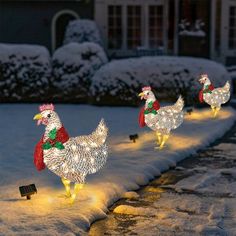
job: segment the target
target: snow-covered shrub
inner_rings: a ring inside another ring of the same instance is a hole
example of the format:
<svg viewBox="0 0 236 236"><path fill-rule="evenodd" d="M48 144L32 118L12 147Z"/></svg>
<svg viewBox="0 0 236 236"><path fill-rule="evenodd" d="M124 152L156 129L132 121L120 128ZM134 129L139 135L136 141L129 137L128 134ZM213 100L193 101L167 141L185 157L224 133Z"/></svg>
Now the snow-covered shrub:
<svg viewBox="0 0 236 236"><path fill-rule="evenodd" d="M66 29L64 40L64 44L67 44L73 42L81 43L86 42L91 42L96 43L102 45L101 35L100 34L99 30L95 22L91 20L81 19L77 19L79 20L70 21Z"/></svg>
<svg viewBox="0 0 236 236"><path fill-rule="evenodd" d="M84 43L80 44L76 43L70 43L56 50L53 56L53 85L57 91L55 97L61 101L85 102L88 98L89 90L91 83L91 78L98 69L108 61L107 57L104 51L98 44L92 43Z"/></svg>
<svg viewBox="0 0 236 236"><path fill-rule="evenodd" d="M188 57L179 57L161 56L159 57L146 57L131 59L118 60L112 61L99 69L92 79L91 92L94 98L94 103L98 104L129 105L135 105L139 103L139 99L137 96L143 86L151 85L156 93L158 99L166 101L175 101L181 93L184 98L186 104L193 104L197 99L198 92L201 87L198 81L199 75L206 72L215 86L220 86L224 84L226 80L230 80L229 75L224 66L215 62L205 59L200 59Z"/></svg>
<svg viewBox="0 0 236 236"><path fill-rule="evenodd" d="M41 100L46 99L44 96L47 92L49 81L51 74L50 56L48 51L45 47L36 45L26 45L4 44L0 44L0 97L1 101L37 101Z"/></svg>

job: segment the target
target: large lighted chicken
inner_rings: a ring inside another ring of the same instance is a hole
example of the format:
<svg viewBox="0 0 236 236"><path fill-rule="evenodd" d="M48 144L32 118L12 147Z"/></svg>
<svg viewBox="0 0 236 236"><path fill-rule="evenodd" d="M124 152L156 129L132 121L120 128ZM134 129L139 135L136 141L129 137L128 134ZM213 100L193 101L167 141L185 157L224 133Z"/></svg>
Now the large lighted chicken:
<svg viewBox="0 0 236 236"><path fill-rule="evenodd" d="M105 164L108 154L108 148L106 144L108 129L102 119L95 131L91 134L86 136L70 137L63 126L58 115L54 110L54 106L50 104L39 106L40 113L34 116L34 120L38 120L37 125L44 124L46 127L45 132L43 136L36 146L34 156L34 162L37 169L41 170L45 168L45 166L57 175L60 176L66 190L66 195L70 200L73 203L79 190L83 186L87 174L91 174L96 172ZM70 186L70 182L74 182L74 191L71 195Z"/></svg>
<svg viewBox="0 0 236 236"><path fill-rule="evenodd" d="M151 91L151 87L144 87L139 95L141 99L145 99L146 101L145 105L140 112L139 117L139 123L142 128L146 125L152 130L156 131L157 137L157 143L159 144L159 148L162 149L169 137L170 131L180 126L183 121L184 116L183 111L184 102L181 95L175 104L171 106L166 106L161 108L158 102L155 97L154 93Z"/></svg>
<svg viewBox="0 0 236 236"><path fill-rule="evenodd" d="M203 86L202 90L199 93L199 99L201 103L204 102L205 102L211 106L213 112L213 116L216 117L218 113L221 108L221 105L225 103L229 100L230 96L230 83L227 81L225 85L222 87L218 88L214 88L210 80L206 74L202 74L199 80L199 82L204 85Z"/></svg>

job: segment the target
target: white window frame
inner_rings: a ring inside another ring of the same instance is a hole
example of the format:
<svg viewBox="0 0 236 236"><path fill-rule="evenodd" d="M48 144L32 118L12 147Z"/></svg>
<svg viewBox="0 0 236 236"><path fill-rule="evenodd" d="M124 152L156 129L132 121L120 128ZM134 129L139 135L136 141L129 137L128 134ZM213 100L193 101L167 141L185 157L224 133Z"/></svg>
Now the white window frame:
<svg viewBox="0 0 236 236"><path fill-rule="evenodd" d="M226 61L226 57L236 57L236 49L230 49L229 46L229 15L230 17L229 9L230 11L230 6L235 6L236 8L236 0L224 0L224 3L222 3L221 22L221 60L225 65Z"/></svg>
<svg viewBox="0 0 236 236"><path fill-rule="evenodd" d="M127 47L127 5L140 5L141 7L142 20L141 24L142 36L141 38L142 44L141 46L149 49L149 29L148 25L149 15L149 5L159 5L163 6L163 41L164 53L167 53L168 49L168 19L168 5L168 1L164 0L107 0L96 0L95 5L95 19L102 33L104 41L104 45L105 49L110 53L108 54L123 52L126 54L131 55L134 50L128 50ZM121 49L108 49L108 42L107 38L108 32L108 14L107 10L109 5L118 5L122 6L122 23L123 25L122 30L123 34L122 47Z"/></svg>
<svg viewBox="0 0 236 236"><path fill-rule="evenodd" d="M56 24L59 17L65 14L70 15L71 15L77 19L79 18L79 16L75 11L68 9L64 9L60 11L59 11L53 16L51 26L51 31L52 47L52 52L54 52L56 48Z"/></svg>

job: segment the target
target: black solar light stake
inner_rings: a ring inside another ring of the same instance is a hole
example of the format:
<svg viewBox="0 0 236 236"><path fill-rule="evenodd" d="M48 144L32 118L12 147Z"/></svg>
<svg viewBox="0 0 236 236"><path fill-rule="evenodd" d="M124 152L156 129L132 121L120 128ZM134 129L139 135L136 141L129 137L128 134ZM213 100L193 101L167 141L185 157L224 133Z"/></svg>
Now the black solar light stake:
<svg viewBox="0 0 236 236"><path fill-rule="evenodd" d="M132 134L134 135L129 135L130 140L133 141L134 144L136 141L137 138L138 140L138 134Z"/></svg>
<svg viewBox="0 0 236 236"><path fill-rule="evenodd" d="M193 109L194 108L190 107L186 109L186 112L189 114L187 115L191 115L192 111L193 113Z"/></svg>
<svg viewBox="0 0 236 236"><path fill-rule="evenodd" d="M19 189L21 196L21 197L25 197L26 195L27 200L30 200L31 199L31 195L32 195L38 192L37 191L35 184L29 184L31 185L24 186L20 186Z"/></svg>

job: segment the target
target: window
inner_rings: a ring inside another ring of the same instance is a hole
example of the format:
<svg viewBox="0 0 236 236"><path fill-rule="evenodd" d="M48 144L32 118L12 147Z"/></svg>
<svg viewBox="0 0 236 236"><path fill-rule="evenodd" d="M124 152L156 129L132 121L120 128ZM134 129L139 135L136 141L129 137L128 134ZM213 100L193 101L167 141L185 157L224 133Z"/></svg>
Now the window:
<svg viewBox="0 0 236 236"><path fill-rule="evenodd" d="M122 7L120 6L109 6L108 9L108 45L109 49L120 49L122 45Z"/></svg>
<svg viewBox="0 0 236 236"><path fill-rule="evenodd" d="M149 47L151 48L155 48L162 47L163 45L163 6L159 6L153 5L155 6L149 6Z"/></svg>
<svg viewBox="0 0 236 236"><path fill-rule="evenodd" d="M142 36L141 27L141 6L127 6L127 45L128 49L135 49L140 46L141 46L141 34Z"/></svg>
<svg viewBox="0 0 236 236"><path fill-rule="evenodd" d="M229 23L229 48L231 49L235 49L236 47L236 8L235 6L231 6L230 8Z"/></svg>
<svg viewBox="0 0 236 236"><path fill-rule="evenodd" d="M129 53L134 52L140 49L163 49L164 45L164 37L167 33L167 30L164 26L164 0L149 0L153 3L149 3L144 0L132 0L127 1L119 0L107 0L107 5L106 3L107 10L102 12L107 12L107 19L104 23L106 31L107 41L107 48L112 51L129 51Z"/></svg>

